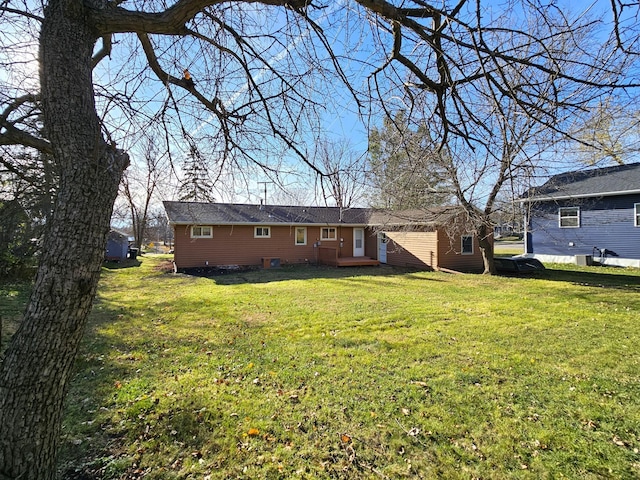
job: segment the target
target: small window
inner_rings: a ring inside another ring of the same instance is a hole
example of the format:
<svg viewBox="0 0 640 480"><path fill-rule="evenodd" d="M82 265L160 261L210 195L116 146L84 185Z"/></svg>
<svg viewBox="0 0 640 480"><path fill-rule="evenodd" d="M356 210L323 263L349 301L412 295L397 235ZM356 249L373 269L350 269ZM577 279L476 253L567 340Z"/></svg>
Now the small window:
<svg viewBox="0 0 640 480"><path fill-rule="evenodd" d="M461 253L464 255L469 255L474 253L473 250L473 236L469 235L463 235L461 238Z"/></svg>
<svg viewBox="0 0 640 480"><path fill-rule="evenodd" d="M295 245L306 245L307 241L307 231L306 227L296 227L295 232Z"/></svg>
<svg viewBox="0 0 640 480"><path fill-rule="evenodd" d="M576 228L580 227L580 212L579 207L560 207L559 210L559 228Z"/></svg>
<svg viewBox="0 0 640 480"><path fill-rule="evenodd" d="M321 240L335 240L337 239L337 235L336 228L334 227L325 227L321 228Z"/></svg>
<svg viewBox="0 0 640 480"><path fill-rule="evenodd" d="M634 224L636 227L640 227L640 203L636 203L634 206Z"/></svg>
<svg viewBox="0 0 640 480"><path fill-rule="evenodd" d="M192 226L191 229L191 238L212 238L213 236L212 226Z"/></svg>
<svg viewBox="0 0 640 480"><path fill-rule="evenodd" d="M256 238L270 238L270 227L255 227L254 236Z"/></svg>

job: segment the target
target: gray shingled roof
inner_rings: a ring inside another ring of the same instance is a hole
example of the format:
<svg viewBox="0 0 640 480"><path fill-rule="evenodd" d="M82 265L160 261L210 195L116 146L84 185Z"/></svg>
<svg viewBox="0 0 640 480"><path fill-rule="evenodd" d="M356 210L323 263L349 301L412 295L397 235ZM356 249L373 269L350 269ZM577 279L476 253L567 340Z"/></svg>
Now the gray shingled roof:
<svg viewBox="0 0 640 480"><path fill-rule="evenodd" d="M325 225L342 224L365 225L369 214L369 209L357 208L343 209L342 213L338 207L311 207L238 204L184 202L164 201L164 205L170 222L176 224L213 224L217 225L236 224L310 224L321 224Z"/></svg>
<svg viewBox="0 0 640 480"><path fill-rule="evenodd" d="M523 201L535 201L574 198L594 197L640 193L640 163L630 164L569 172L553 176L544 184L540 187L532 188L525 197Z"/></svg>
<svg viewBox="0 0 640 480"><path fill-rule="evenodd" d="M315 225L385 225L424 225L445 224L451 217L451 213L441 209L429 211L417 211L392 213L366 208L350 208L326 207L259 205L239 204L163 201L163 203L169 220L171 224L251 225L261 224L272 225L282 224Z"/></svg>

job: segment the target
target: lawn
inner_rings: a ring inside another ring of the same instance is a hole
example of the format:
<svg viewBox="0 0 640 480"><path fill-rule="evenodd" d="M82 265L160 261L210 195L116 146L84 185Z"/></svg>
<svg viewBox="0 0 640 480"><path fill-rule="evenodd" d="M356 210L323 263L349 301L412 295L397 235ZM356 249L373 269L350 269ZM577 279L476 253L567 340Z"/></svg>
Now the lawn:
<svg viewBox="0 0 640 480"><path fill-rule="evenodd" d="M204 278L167 273L162 267L167 257L147 256L130 268L105 268L70 390L63 429L62 472L66 478L226 479L231 478L638 478L640 474L640 324L640 270L597 267L557 266L527 278L411 272L384 267L341 269L302 267L240 273ZM19 290L0 287L0 294L20 299Z"/></svg>

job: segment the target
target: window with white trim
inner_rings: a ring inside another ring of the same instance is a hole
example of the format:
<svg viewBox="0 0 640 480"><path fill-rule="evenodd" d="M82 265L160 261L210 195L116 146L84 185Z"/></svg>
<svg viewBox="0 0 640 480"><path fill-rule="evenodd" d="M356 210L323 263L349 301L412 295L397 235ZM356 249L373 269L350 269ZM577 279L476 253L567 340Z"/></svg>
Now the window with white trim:
<svg viewBox="0 0 640 480"><path fill-rule="evenodd" d="M580 211L579 207L559 207L559 228L580 228Z"/></svg>
<svg viewBox="0 0 640 480"><path fill-rule="evenodd" d="M331 240L336 240L337 238L337 231L335 227L322 227L321 230L321 239L322 241Z"/></svg>
<svg viewBox="0 0 640 480"><path fill-rule="evenodd" d="M263 226L259 226L254 228L254 237L257 238L270 238L270 227Z"/></svg>
<svg viewBox="0 0 640 480"><path fill-rule="evenodd" d="M213 238L213 231L212 226L205 226L195 225L191 227L191 238Z"/></svg>
<svg viewBox="0 0 640 480"><path fill-rule="evenodd" d="M634 203L634 224L636 227L640 227L640 203L636 203L635 205Z"/></svg>
<svg viewBox="0 0 640 480"><path fill-rule="evenodd" d="M464 255L470 255L474 253L473 248L473 236L471 235L463 235L461 238L461 253Z"/></svg>
<svg viewBox="0 0 640 480"><path fill-rule="evenodd" d="M307 228L305 227L296 227L295 232L295 245L306 245L307 243Z"/></svg>

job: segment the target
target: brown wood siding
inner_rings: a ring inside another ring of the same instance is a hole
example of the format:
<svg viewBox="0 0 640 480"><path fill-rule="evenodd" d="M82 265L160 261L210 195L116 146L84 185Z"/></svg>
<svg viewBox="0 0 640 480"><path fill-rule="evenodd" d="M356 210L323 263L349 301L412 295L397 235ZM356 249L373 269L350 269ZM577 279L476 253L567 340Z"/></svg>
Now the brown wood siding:
<svg viewBox="0 0 640 480"><path fill-rule="evenodd" d="M437 232L403 232L385 232L389 240L387 246L387 264L397 266L423 268L437 268L438 263L437 244Z"/></svg>
<svg viewBox="0 0 640 480"><path fill-rule="evenodd" d="M374 259L378 259L378 245L377 230L370 228L365 228L364 237L365 235L365 256Z"/></svg>
<svg viewBox="0 0 640 480"><path fill-rule="evenodd" d="M338 241L337 245L338 249L338 257L349 257L353 256L353 227L338 227L337 231ZM328 243L330 242L323 242L323 246L334 246ZM340 242L341 237L343 241ZM342 243L342 246L339 245Z"/></svg>
<svg viewBox="0 0 640 480"><path fill-rule="evenodd" d="M337 266L338 249L334 247L327 247L323 245L318 248L318 263L324 265Z"/></svg>
<svg viewBox="0 0 640 480"><path fill-rule="evenodd" d="M279 258L281 264L316 263L318 251L313 244L320 240L321 226L307 226L307 245L295 245L295 226L269 226L271 230L271 238L254 238L254 226L213 226L213 238L191 238L191 226L179 225L175 227L174 259L177 268L190 268L207 266L236 265L262 265L262 257ZM323 246L337 248L341 257L353 255L353 228L337 226L337 240L325 240L321 242ZM343 245L339 246L341 237Z"/></svg>
<svg viewBox="0 0 640 480"><path fill-rule="evenodd" d="M438 234L439 239L438 244L438 249L439 267L464 272L482 272L484 269L483 260L478 241L477 236L473 235L473 254L460 254L462 248L461 241L462 235L458 235L450 239L448 234L444 231L439 231Z"/></svg>

